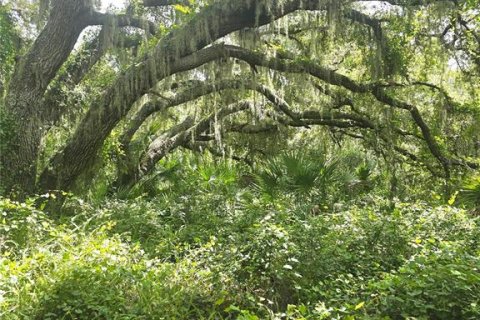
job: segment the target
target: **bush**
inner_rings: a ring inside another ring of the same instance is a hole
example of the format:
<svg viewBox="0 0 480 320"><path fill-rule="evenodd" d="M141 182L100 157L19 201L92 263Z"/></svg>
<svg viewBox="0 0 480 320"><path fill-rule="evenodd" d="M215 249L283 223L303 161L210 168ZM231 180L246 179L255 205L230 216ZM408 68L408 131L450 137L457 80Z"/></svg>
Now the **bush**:
<svg viewBox="0 0 480 320"><path fill-rule="evenodd" d="M408 261L396 272L386 275L384 279L372 283L369 288L371 304L367 308L374 314L387 315L393 319L408 318L433 319L480 319L480 257L471 255L458 248L444 243L439 246L431 244L425 247L423 252L413 257Z"/></svg>
<svg viewBox="0 0 480 320"><path fill-rule="evenodd" d="M216 314L219 300L224 296L221 283L209 270L200 268L186 259L175 264L147 259L139 247L126 244L115 237L106 237L104 228L92 234L79 236L68 232L59 234L54 243L40 247L18 260L2 258L0 262L0 315L2 319L179 319L206 318Z"/></svg>
<svg viewBox="0 0 480 320"><path fill-rule="evenodd" d="M370 196L332 206L318 207L316 199L299 198L287 192L273 201L261 195L256 189L238 188L232 174L222 175L212 169L205 168L199 171L203 177L200 183L193 183L195 177L183 180L180 187L162 192L154 199L108 200L98 206L86 205L75 199L68 200L77 214L72 218L65 216L55 222L32 205L2 200L1 205L4 222L2 237L13 245L4 246L0 266L0 317L7 319L317 319L474 319L479 317L479 220L463 210L449 206L432 207L424 203L396 203L394 210L386 199Z"/></svg>
<svg viewBox="0 0 480 320"><path fill-rule="evenodd" d="M47 238L52 228L52 222L45 213L35 208L33 200L23 203L16 202L6 199L0 198L0 254L11 254L18 253L22 250L28 249Z"/></svg>

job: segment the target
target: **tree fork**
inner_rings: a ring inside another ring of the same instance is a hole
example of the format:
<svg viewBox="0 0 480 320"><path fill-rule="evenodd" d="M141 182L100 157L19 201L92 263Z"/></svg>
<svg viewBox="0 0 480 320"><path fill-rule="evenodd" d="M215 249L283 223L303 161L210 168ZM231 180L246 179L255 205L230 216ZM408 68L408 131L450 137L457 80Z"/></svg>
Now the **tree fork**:
<svg viewBox="0 0 480 320"><path fill-rule="evenodd" d="M58 0L53 2L48 22L28 52L20 60L15 69L8 88L5 100L4 112L9 120L9 125L13 130L11 137L0 153L0 181L4 193L14 195L21 199L25 196L35 191L36 173L36 168L40 142L44 131L42 120L43 116L43 110L40 103L49 84L54 77L73 49L79 35L87 25L86 18L93 9L89 0L78 1L74 0Z"/></svg>

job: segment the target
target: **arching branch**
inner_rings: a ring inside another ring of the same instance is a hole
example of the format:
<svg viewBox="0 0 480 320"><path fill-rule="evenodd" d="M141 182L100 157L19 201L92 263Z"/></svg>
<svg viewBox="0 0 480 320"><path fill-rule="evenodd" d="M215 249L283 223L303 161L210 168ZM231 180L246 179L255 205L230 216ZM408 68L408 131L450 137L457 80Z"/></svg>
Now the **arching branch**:
<svg viewBox="0 0 480 320"><path fill-rule="evenodd" d="M275 94L273 90L251 79L247 78L245 79L233 79L223 80L213 83L207 83L201 82L192 87L178 93L173 97L169 99L155 99L144 104L128 123L126 128L121 135L119 139L121 145L126 149L133 136L148 117L157 112L160 112L165 110L210 94L228 90L251 90L259 92L272 102L273 106L294 120L300 116L294 113L288 103Z"/></svg>
<svg viewBox="0 0 480 320"><path fill-rule="evenodd" d="M355 93L367 93L373 95L377 101L395 108L405 110L409 112L413 120L421 131L428 148L432 154L444 168L446 176L449 177L449 168L451 161L444 155L419 111L417 107L394 98L388 94L384 87L373 84L365 84L359 83L347 77L327 68L322 67L311 61L307 60L299 60L295 61L276 58L266 58L263 54L254 52L235 46L225 46L226 55L242 60L250 64L261 66L280 71L295 73L307 73L321 80L331 84L341 86Z"/></svg>
<svg viewBox="0 0 480 320"><path fill-rule="evenodd" d="M221 109L217 112L213 113L196 124L193 123L193 119L189 118L160 135L151 143L145 153L143 153L137 165L131 166L128 171L123 173L114 184L114 188L130 188L153 170L157 162L163 158L174 149L187 143L194 140L198 136L209 129L214 121L220 121L224 118L232 114L251 108L251 102L239 102Z"/></svg>
<svg viewBox="0 0 480 320"><path fill-rule="evenodd" d="M216 92L220 92L226 90L232 90L252 87L252 82L249 80L238 80L226 80L215 83L207 83L201 82L178 93L173 97L167 100L159 98L149 101L143 105L128 123L126 128L121 135L119 139L121 145L127 148L133 136L148 117L157 112L161 112L165 110L199 98L206 95Z"/></svg>
<svg viewBox="0 0 480 320"><path fill-rule="evenodd" d="M95 160L98 151L111 131L127 113L135 101L144 94L156 83L165 77L171 74L192 69L202 64L202 54L191 55L218 39L230 33L244 28L265 25L296 10L318 10L325 6L324 1L312 0L294 0L267 2L261 0L242 2L230 1L226 4L222 2L218 2L206 7L181 28L172 31L158 43L153 53L147 56L143 61L127 70L96 102L86 115L66 147L52 158L48 167L41 175L39 185L42 190L71 190L76 180ZM213 24L204 23L213 19L217 22Z"/></svg>

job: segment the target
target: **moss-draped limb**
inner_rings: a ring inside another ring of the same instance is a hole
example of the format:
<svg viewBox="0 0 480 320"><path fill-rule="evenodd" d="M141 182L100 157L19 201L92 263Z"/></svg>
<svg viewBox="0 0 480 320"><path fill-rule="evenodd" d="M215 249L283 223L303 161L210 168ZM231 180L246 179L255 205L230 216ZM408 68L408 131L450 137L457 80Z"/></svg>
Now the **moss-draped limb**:
<svg viewBox="0 0 480 320"><path fill-rule="evenodd" d="M121 75L107 91L96 101L83 120L65 148L53 157L48 167L41 175L39 184L41 190L59 189L64 190L71 190L76 180L94 161L98 151L111 131L126 114L137 99L143 95L160 80L171 74L192 69L202 64L202 57L200 51L198 55L192 54L216 40L232 32L248 27L253 27L263 25L299 9L308 10L314 10L321 9L324 5L323 1L314 0L304 1L298 0L276 1L266 1L258 0L246 2L229 1L216 3L205 8L183 27L173 30L159 42L152 54L148 55L139 63L133 66Z"/></svg>
<svg viewBox="0 0 480 320"><path fill-rule="evenodd" d="M189 117L179 124L176 125L160 135L152 141L145 152L141 156L138 164L128 167L129 170L121 174L113 185L113 188L119 188L126 189L130 188L153 170L157 162L163 158L173 150L180 146L184 145L193 140L211 127L214 121L220 121L224 118L232 114L251 108L251 102L242 101L225 107L211 114L195 124L192 118Z"/></svg>
<svg viewBox="0 0 480 320"><path fill-rule="evenodd" d="M43 136L46 122L50 121L52 111L49 104L44 100L47 89L71 54L82 31L88 26L94 24L105 25L109 19L97 19L103 15L95 11L90 0L54 0L51 4L50 14L45 26L26 53L16 64L8 88L2 113L10 120L10 127L14 128L8 142L4 144L0 153L0 178L1 188L6 194L15 193L21 198L35 191L37 172L36 173L40 143ZM118 19L121 25L134 25L137 20L123 16Z"/></svg>

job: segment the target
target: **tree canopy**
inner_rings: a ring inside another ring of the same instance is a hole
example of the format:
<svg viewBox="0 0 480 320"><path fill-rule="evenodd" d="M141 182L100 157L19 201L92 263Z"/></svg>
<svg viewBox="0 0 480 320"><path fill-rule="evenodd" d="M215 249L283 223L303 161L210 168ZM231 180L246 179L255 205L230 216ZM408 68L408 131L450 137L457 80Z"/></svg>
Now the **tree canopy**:
<svg viewBox="0 0 480 320"><path fill-rule="evenodd" d="M102 149L116 154L102 162L101 166L115 166L119 169L109 175L112 190L131 187L154 170L156 163L177 148L211 150L213 154L228 155L254 162L263 143L254 143L257 137L267 137L285 145L295 136L310 139L322 135L337 143L355 143L385 159L392 166L408 163L408 170L428 171L435 180L443 179L447 190L453 175L478 167L478 104L479 46L477 2L471 1L280 1L133 1L121 12L100 12L98 4L87 1L42 1L38 3L8 2L2 4L2 102L1 177L4 193L22 196L52 190L85 191L98 171Z"/></svg>

